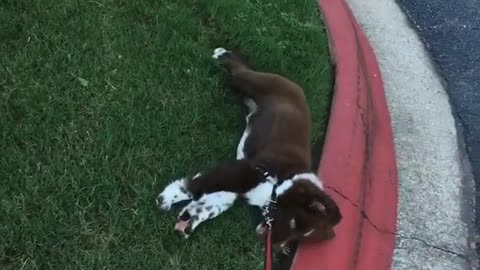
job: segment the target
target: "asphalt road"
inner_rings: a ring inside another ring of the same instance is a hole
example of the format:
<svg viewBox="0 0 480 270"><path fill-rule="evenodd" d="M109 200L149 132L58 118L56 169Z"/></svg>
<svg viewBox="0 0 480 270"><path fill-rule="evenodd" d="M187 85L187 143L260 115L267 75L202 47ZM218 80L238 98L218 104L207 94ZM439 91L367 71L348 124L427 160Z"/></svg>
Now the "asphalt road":
<svg viewBox="0 0 480 270"><path fill-rule="evenodd" d="M426 48L432 49L432 44L427 42L423 43L409 20L395 1L361 0L347 0L374 48L381 70L392 120L399 176L399 198L396 242L392 270L460 270L471 269L477 263L477 258L471 249L473 226L473 178L464 174L469 171L465 166L466 154L464 149L456 120L452 112L458 110L451 104L444 80L438 75L439 64L434 65L431 54ZM414 8L426 6L431 10L438 10L417 1ZM420 16L428 16L426 11L416 10ZM442 61L448 56L442 51L439 55Z"/></svg>
<svg viewBox="0 0 480 270"><path fill-rule="evenodd" d="M480 0L464 0L460 1L444 0L396 0L415 27L431 55L440 75L444 78L458 127L462 134L466 152L471 164L471 170L477 187L480 187ZM477 205L475 217L475 227L476 235L480 235L480 209ZM480 204L480 188L475 192L476 205ZM477 252L480 248L477 242Z"/></svg>

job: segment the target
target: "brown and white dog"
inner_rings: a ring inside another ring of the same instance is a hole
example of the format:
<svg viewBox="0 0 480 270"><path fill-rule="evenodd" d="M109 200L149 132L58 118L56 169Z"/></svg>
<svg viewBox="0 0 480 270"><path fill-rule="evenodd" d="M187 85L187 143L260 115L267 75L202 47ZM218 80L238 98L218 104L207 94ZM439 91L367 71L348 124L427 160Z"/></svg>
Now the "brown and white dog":
<svg viewBox="0 0 480 270"><path fill-rule="evenodd" d="M216 48L212 57L219 60L231 75L232 88L240 92L245 98L245 104L249 110L246 120L246 127L237 148L237 160L219 165L209 170L199 173L192 177L186 177L173 181L158 195L156 202L160 209L169 210L173 205L182 201L191 200L180 212L175 229L186 239L198 225L219 215L231 207L237 198L242 197L250 204L262 208L269 203L273 188L276 187L277 207L272 225L272 242L274 247L284 249L289 242L298 240L319 241L334 237L333 227L340 222L342 217L336 204L324 191L322 182L315 173L311 171L310 140L311 119L307 103L302 88L293 82L279 75L254 71L235 54L222 48ZM261 237L265 232L265 223L260 223L256 231ZM258 168L265 169L271 176L266 181Z"/></svg>

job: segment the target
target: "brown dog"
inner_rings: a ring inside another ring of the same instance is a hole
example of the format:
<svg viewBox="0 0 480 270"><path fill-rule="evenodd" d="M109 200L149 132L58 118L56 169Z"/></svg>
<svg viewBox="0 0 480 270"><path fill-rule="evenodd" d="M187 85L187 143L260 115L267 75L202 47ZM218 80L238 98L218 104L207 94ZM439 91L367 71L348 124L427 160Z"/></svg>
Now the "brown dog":
<svg viewBox="0 0 480 270"><path fill-rule="evenodd" d="M269 204L273 187L277 195L277 207L272 225L272 242L276 248L285 248L288 242L300 240L318 241L332 238L334 234L333 227L341 221L341 214L335 202L324 192L322 182L315 173L311 171L310 142L311 119L310 114L302 88L293 82L279 75L254 71L234 54L222 48L216 48L213 56L221 62L230 74L232 87L245 96L245 103L250 112L246 117L246 128L237 148L237 161L221 164L214 168L197 174L193 177L186 177L176 180L167 186L157 197L157 206L164 210L169 210L173 204L186 200L192 201L181 210L178 222L175 227L176 231L186 238L200 223L213 218L230 208L238 197L244 197L249 204L262 208ZM265 234L265 224L261 223L257 228L257 234L261 235ZM268 171L269 177L263 176Z"/></svg>

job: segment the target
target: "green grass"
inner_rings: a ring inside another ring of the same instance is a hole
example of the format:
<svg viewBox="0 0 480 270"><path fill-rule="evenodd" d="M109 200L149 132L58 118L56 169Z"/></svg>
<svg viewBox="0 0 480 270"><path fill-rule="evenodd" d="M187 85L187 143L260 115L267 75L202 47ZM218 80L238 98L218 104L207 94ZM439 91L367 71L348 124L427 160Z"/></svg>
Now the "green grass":
<svg viewBox="0 0 480 270"><path fill-rule="evenodd" d="M219 46L239 48L258 69L281 73L296 81L304 87L312 109L316 137L321 136L325 126L331 94L331 70L328 60L327 42L314 0L250 0L240 1L218 0L91 0L1 0L0 8L0 269L243 269L262 269L261 243L256 240L248 209L241 204L218 218L201 226L188 241L180 240L172 231L177 213L160 213L154 207L154 197L170 179L210 166L220 159L234 158L236 145L244 125L238 100L225 85L223 72L211 58L212 49Z"/></svg>

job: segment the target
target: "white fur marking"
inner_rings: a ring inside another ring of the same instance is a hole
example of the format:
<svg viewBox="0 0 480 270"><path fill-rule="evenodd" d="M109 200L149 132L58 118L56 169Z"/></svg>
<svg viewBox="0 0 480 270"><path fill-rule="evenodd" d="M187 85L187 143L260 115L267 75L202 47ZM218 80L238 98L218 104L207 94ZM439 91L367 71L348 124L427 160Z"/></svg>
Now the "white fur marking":
<svg viewBox="0 0 480 270"><path fill-rule="evenodd" d="M305 236L303 237L308 237L310 235L314 232L314 229L312 229L303 235Z"/></svg>
<svg viewBox="0 0 480 270"><path fill-rule="evenodd" d="M247 98L244 101L245 105L249 108L249 113L246 117L246 127L237 147L237 153L236 157L238 161L239 160L247 158L244 149L246 140L247 140L250 133L249 122L250 117L255 113L257 109L257 105L254 101L253 99Z"/></svg>
<svg viewBox="0 0 480 270"><path fill-rule="evenodd" d="M215 59L217 59L224 54L228 52L226 49L220 47L215 49L213 55L211 56Z"/></svg>
<svg viewBox="0 0 480 270"><path fill-rule="evenodd" d="M193 201L183 208L179 215L179 217L183 215L187 210L191 218L191 232L199 225L203 222L209 219L212 219L219 215L223 212L227 210L232 206L238 195L236 193L222 191L203 195L198 201Z"/></svg>
<svg viewBox="0 0 480 270"><path fill-rule="evenodd" d="M191 194L186 193L186 181L185 177L180 179L176 180L169 184L157 197L157 206L164 210L170 210L173 204L177 203L182 201L191 199Z"/></svg>
<svg viewBox="0 0 480 270"><path fill-rule="evenodd" d="M269 181L261 183L254 188L249 191L244 195L246 199L248 204L255 206L262 207L268 204L271 194L273 186L274 185L270 182Z"/></svg>
<svg viewBox="0 0 480 270"><path fill-rule="evenodd" d="M295 175L292 179L288 180L285 180L282 184L278 186L276 190L277 192L277 196L279 196L283 194L289 189L293 186L294 182L298 181L299 180L307 180L311 182L315 185L320 189L323 190L323 184L316 174L312 173L303 173Z"/></svg>
<svg viewBox="0 0 480 270"><path fill-rule="evenodd" d="M281 196L283 194L289 189L293 186L293 181L291 180L286 180L276 188L276 190L277 196Z"/></svg>
<svg viewBox="0 0 480 270"><path fill-rule="evenodd" d="M247 122L248 124L248 119L253 113L257 111L257 105L255 101L253 99L249 98L245 98L244 100L244 104L248 107L249 111L249 115L247 117Z"/></svg>
<svg viewBox="0 0 480 270"><path fill-rule="evenodd" d="M246 158L244 150L246 140L247 140L249 133L250 135L250 130L247 126L241 138L237 147L237 152L236 156L237 160L240 160Z"/></svg>
<svg viewBox="0 0 480 270"><path fill-rule="evenodd" d="M293 177L292 180L295 181L300 180L304 180L304 179L308 180L314 184L322 190L324 189L323 184L323 183L316 174L312 173L301 173L303 174L298 174Z"/></svg>

